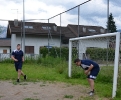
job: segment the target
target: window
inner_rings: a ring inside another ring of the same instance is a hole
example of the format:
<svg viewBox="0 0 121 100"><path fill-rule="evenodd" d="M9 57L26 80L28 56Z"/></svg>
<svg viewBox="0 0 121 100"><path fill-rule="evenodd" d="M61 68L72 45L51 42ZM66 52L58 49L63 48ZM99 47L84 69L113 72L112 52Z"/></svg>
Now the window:
<svg viewBox="0 0 121 100"><path fill-rule="evenodd" d="M49 30L47 29L51 30L51 27L46 26L42 26L43 31L44 30Z"/></svg>
<svg viewBox="0 0 121 100"><path fill-rule="evenodd" d="M57 31L57 26L53 26L54 31Z"/></svg>
<svg viewBox="0 0 121 100"><path fill-rule="evenodd" d="M92 29L88 29L89 32L96 32L96 30Z"/></svg>
<svg viewBox="0 0 121 100"><path fill-rule="evenodd" d="M62 41L62 44L68 44L69 43L69 39L62 39L61 43Z"/></svg>
<svg viewBox="0 0 121 100"><path fill-rule="evenodd" d="M33 29L33 26L29 26L29 29Z"/></svg>
<svg viewBox="0 0 121 100"><path fill-rule="evenodd" d="M18 19L14 19L14 26L17 27L18 27Z"/></svg>
<svg viewBox="0 0 121 100"><path fill-rule="evenodd" d="M30 54L34 54L34 46L25 46L25 53Z"/></svg>
<svg viewBox="0 0 121 100"><path fill-rule="evenodd" d="M3 54L7 54L7 50L3 50Z"/></svg>
<svg viewBox="0 0 121 100"><path fill-rule="evenodd" d="M100 29L101 34L102 33L105 33L105 30L104 29Z"/></svg>
<svg viewBox="0 0 121 100"><path fill-rule="evenodd" d="M28 28L28 26L24 26L24 28Z"/></svg>
<svg viewBox="0 0 121 100"><path fill-rule="evenodd" d="M33 29L33 26L24 26L24 28L29 29Z"/></svg>
<svg viewBox="0 0 121 100"><path fill-rule="evenodd" d="M86 32L86 28L83 27L83 32Z"/></svg>

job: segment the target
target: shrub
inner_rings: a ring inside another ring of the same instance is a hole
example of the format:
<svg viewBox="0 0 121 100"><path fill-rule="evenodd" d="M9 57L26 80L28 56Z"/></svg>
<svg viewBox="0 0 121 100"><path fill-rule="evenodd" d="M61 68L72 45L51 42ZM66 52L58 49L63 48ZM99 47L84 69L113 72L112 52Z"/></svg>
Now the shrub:
<svg viewBox="0 0 121 100"><path fill-rule="evenodd" d="M55 47L49 48L49 54L48 52L48 48L44 47L40 48L40 54L42 54L44 58L45 57L48 55L54 57L54 58L59 57L60 57L60 48L59 47ZM69 48L65 47L61 47L61 58L64 59L68 60ZM73 55L71 56L76 57L77 53L77 51L74 47L72 50L73 54L72 52Z"/></svg>
<svg viewBox="0 0 121 100"><path fill-rule="evenodd" d="M100 60L105 61L107 58L107 51L108 53L108 59L109 61L113 61L114 59L115 54L115 50L114 49L110 49L96 48L88 48L86 52L86 53L90 58L91 59L96 60Z"/></svg>
<svg viewBox="0 0 121 100"><path fill-rule="evenodd" d="M1 60L0 63L13 63L13 60L9 58L8 58Z"/></svg>

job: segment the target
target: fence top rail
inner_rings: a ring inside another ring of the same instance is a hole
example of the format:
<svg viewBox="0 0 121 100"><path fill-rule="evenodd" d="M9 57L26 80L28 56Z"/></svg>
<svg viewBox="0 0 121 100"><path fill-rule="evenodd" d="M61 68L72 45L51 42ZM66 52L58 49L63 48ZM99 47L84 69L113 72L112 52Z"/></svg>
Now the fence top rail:
<svg viewBox="0 0 121 100"><path fill-rule="evenodd" d="M48 19L48 20L53 18L57 16L67 12L75 8L88 2L92 0L88 0L74 7L67 10L56 15Z"/></svg>
<svg viewBox="0 0 121 100"><path fill-rule="evenodd" d="M98 38L102 37L115 36L117 35L115 34L120 34L120 32L116 32L114 33L109 33L97 35L94 35L82 37L72 38L68 40L70 41L79 40L82 39L80 40L85 39Z"/></svg>

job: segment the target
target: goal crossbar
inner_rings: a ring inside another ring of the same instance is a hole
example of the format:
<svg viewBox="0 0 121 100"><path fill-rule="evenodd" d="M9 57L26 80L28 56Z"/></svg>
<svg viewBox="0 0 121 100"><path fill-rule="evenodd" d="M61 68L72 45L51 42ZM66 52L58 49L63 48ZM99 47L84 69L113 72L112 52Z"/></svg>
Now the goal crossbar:
<svg viewBox="0 0 121 100"><path fill-rule="evenodd" d="M71 77L72 62L72 42L74 41L86 39L99 38L104 37L108 37L115 36L116 38L115 54L114 67L113 83L112 98L114 98L116 96L117 86L118 70L119 62L119 55L120 41L120 32L117 32L113 33L109 33L97 35L87 36L83 37L73 38L69 39L69 55L68 70L68 76Z"/></svg>
<svg viewBox="0 0 121 100"><path fill-rule="evenodd" d="M97 38L112 36L117 36L115 35L120 33L118 32L114 32L116 33L109 33L97 35L87 36L84 37L72 38L68 40L71 41L86 39Z"/></svg>

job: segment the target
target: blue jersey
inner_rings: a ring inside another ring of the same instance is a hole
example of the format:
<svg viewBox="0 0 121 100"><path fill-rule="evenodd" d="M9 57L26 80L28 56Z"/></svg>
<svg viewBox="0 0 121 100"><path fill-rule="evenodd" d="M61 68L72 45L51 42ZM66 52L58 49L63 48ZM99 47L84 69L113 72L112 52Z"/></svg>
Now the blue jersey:
<svg viewBox="0 0 121 100"><path fill-rule="evenodd" d="M95 69L96 67L99 68L99 65L93 61L91 60L81 60L81 65L80 65L84 70L88 70L88 69L92 63L93 67L94 66Z"/></svg>
<svg viewBox="0 0 121 100"><path fill-rule="evenodd" d="M12 52L12 56L15 56L13 57L19 61L14 63L22 62L23 52L22 50L15 50Z"/></svg>

